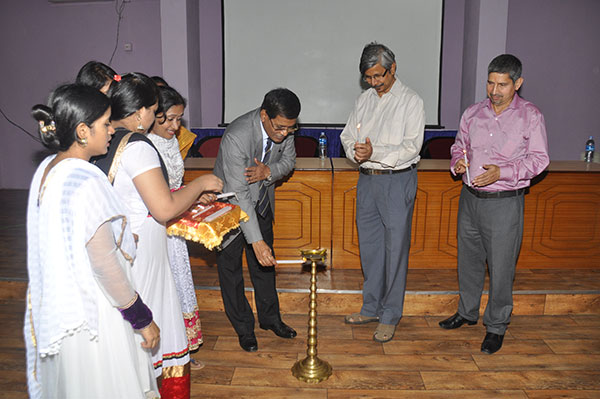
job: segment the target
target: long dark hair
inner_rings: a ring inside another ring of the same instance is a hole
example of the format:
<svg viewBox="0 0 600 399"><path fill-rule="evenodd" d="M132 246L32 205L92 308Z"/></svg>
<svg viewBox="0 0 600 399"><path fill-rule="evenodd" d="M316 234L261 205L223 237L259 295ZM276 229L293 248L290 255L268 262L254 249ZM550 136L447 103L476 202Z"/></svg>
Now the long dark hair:
<svg viewBox="0 0 600 399"><path fill-rule="evenodd" d="M32 116L38 123L38 129L42 143L53 152L68 150L77 139L76 127L81 123L90 126L104 114L110 106L110 100L102 93L93 87L75 84L67 84L59 87L52 92L47 105L38 104L32 107Z"/></svg>

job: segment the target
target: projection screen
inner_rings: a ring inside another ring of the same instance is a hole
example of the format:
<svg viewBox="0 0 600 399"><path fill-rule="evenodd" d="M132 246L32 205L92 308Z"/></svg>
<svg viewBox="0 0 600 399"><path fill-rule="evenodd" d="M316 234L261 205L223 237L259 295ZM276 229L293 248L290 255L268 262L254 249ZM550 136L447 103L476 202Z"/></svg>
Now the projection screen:
<svg viewBox="0 0 600 399"><path fill-rule="evenodd" d="M424 99L427 125L439 125L439 101L443 0L223 0L224 92L223 122L228 123L240 115L259 106L265 93L275 87L287 87L299 95L302 105L299 123L323 125L345 123L358 95L363 91L358 65L364 44L374 41L387 45L396 55L398 78L418 93Z"/></svg>

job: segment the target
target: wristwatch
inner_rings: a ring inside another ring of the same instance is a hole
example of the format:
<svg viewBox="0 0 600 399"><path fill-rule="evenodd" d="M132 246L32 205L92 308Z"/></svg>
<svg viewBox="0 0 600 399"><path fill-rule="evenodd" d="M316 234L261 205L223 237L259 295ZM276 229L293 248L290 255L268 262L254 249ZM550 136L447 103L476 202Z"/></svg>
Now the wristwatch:
<svg viewBox="0 0 600 399"><path fill-rule="evenodd" d="M272 181L272 174L269 174L269 176L267 176L265 180L269 183L273 182Z"/></svg>

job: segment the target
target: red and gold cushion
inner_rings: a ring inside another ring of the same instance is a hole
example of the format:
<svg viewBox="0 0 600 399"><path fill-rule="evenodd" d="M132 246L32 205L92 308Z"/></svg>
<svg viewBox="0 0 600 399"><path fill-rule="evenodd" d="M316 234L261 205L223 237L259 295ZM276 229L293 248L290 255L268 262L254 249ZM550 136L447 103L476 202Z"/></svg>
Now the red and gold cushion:
<svg viewBox="0 0 600 399"><path fill-rule="evenodd" d="M201 243L210 250L220 245L225 235L229 232L239 227L240 222L244 222L248 220L247 214L241 210L239 206L231 204L218 202L205 206L197 202L187 211L182 214L179 219L174 220L170 222L167 228L167 234L184 237L185 239Z"/></svg>

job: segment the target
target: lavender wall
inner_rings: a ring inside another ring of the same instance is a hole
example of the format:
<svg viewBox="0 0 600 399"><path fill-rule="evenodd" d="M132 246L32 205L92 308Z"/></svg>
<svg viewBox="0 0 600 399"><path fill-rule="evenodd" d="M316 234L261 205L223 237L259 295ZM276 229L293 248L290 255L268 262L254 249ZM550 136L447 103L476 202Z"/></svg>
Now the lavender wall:
<svg viewBox="0 0 600 399"><path fill-rule="evenodd" d="M199 28L199 5L197 0L187 0L187 29L188 41L187 45L188 61L187 63L189 92L187 100L189 108L187 126L203 126L201 114L202 104L201 63L200 49L199 42L200 37Z"/></svg>
<svg viewBox="0 0 600 399"><path fill-rule="evenodd" d="M507 35L507 51L516 55L522 60L524 68L524 83L520 92L523 97L535 103L541 110L545 117L549 142L550 157L554 160L568 160L579 159L587 137L593 134L600 148L600 125L596 119L600 110L598 95L600 91L600 0L514 0L510 2Z"/></svg>
<svg viewBox="0 0 600 399"><path fill-rule="evenodd" d="M474 78L477 74L477 49L479 46L479 23L480 5L479 1L469 1L465 3L464 14L464 34L462 38L464 44L462 58L462 84L459 90L461 94L461 112L475 101L476 91L476 83ZM457 122L454 127L458 126Z"/></svg>
<svg viewBox="0 0 600 399"><path fill-rule="evenodd" d="M441 105L440 110L440 124L448 128L452 129L458 126L461 113L461 97L463 53L464 42L463 40L465 29L464 18L465 0L445 0L444 13L442 60L441 93L440 101Z"/></svg>
<svg viewBox="0 0 600 399"><path fill-rule="evenodd" d="M200 5L199 14L200 46L200 66L202 93L201 102L202 103L201 118L203 127L215 127L222 122L222 82L223 76L222 53L221 0L199 0Z"/></svg>
<svg viewBox="0 0 600 399"><path fill-rule="evenodd" d="M546 116L551 158L555 160L578 159L586 137L595 133L600 143L600 130L594 120L599 108L591 93L598 93L600 88L600 23L600 0L509 0L505 51L514 53L523 60L525 83L520 93L538 105ZM0 96L0 108L13 120L35 134L35 127L28 111L33 104L45 101L50 90L60 83L72 81L81 65L91 59L108 62L115 43L116 21L114 2L96 2L56 5L44 0L2 0L0 16L0 52L2 59L0 70L3 84ZM448 128L457 128L461 110L461 97L481 98L484 93L477 93L471 76L478 54L469 54L470 48L498 41L485 28L479 29L479 14L475 28L473 13L480 14L489 0L445 0L442 69L441 123ZM221 0L198 0L198 7L188 4L188 13L198 13L198 31L188 28L188 35L200 35L187 42L199 44L200 80L196 75L189 77L189 84L200 87L200 122L202 127L216 126L221 120L222 97ZM174 0L131 0L126 6L121 28L120 44L113 62L116 71L141 71L151 75L162 74L160 3ZM0 117L0 133L3 144L0 148L0 188L27 188L38 161L32 159L43 147ZM123 52L124 42L133 43L133 52ZM188 23L196 17L188 15ZM194 54L193 63L199 62ZM494 15L484 15L484 20ZM162 29L170 29L168 23Z"/></svg>
<svg viewBox="0 0 600 399"><path fill-rule="evenodd" d="M0 98L0 107L11 119L37 136L30 110L32 105L46 102L49 92L59 84L73 81L79 68L93 58L107 63L114 48L117 22L114 2L92 2L80 4L52 4L45 0L2 0L0 15L0 53L2 57L0 64L0 75L2 83ZM114 58L113 67L118 71L140 71L150 74L161 74L160 29L159 0L136 0L127 4L121 25L120 40L121 45ZM41 145L31 139L0 116L0 133L2 140L0 151L0 188L27 188L38 161L33 159L35 153L43 149ZM125 42L133 43L133 52L124 52L122 47Z"/></svg>

